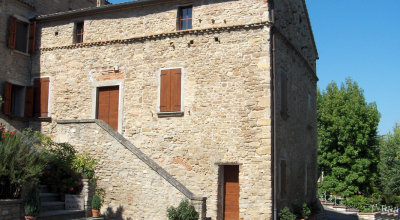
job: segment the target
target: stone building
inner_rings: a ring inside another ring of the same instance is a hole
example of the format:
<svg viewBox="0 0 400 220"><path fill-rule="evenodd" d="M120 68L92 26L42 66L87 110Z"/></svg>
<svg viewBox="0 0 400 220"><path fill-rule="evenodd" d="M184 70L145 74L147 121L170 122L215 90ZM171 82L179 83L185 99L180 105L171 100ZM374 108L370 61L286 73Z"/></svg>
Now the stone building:
<svg viewBox="0 0 400 220"><path fill-rule="evenodd" d="M317 174L316 67L317 52L306 7L304 0L164 0L143 0L106 5L100 3L95 7L36 16L35 45L30 56L23 55L29 65L19 69L21 77L14 75L16 79L24 79L20 86L33 86L33 97L11 96L10 104L25 97L25 108L21 108L19 117L13 117L13 111L1 116L3 123L17 129L27 125L51 135L59 142L69 142L82 152L88 152L100 161L96 171L100 179L98 185L106 190L105 203L101 211L108 216L136 219L166 219L166 209L170 206L177 206L183 197L190 199L203 218L220 219L274 219L279 209L315 199ZM7 54L15 51L7 48ZM9 66L8 73L14 74Z"/></svg>

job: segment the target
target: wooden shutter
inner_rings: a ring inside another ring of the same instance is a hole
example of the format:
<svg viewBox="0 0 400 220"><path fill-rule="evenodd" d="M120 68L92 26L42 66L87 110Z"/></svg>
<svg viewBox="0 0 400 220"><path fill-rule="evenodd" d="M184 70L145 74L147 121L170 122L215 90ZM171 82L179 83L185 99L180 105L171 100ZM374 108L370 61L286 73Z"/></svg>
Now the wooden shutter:
<svg viewBox="0 0 400 220"><path fill-rule="evenodd" d="M172 93L171 101L172 111L181 111L181 69L172 69L174 70L170 70L171 74L171 95Z"/></svg>
<svg viewBox="0 0 400 220"><path fill-rule="evenodd" d="M3 106L3 110L4 114L9 115L11 114L11 101L12 87L12 83L8 82L5 82L4 100Z"/></svg>
<svg viewBox="0 0 400 220"><path fill-rule="evenodd" d="M25 109L24 116L27 117L32 117L33 115L33 111L34 105L33 107L34 93L34 87L32 86L28 86L26 87L25 100Z"/></svg>
<svg viewBox="0 0 400 220"><path fill-rule="evenodd" d="M181 69L173 69L169 70L161 70L160 101L160 112L168 112L181 111Z"/></svg>
<svg viewBox="0 0 400 220"><path fill-rule="evenodd" d="M239 166L237 165L228 165L224 166L224 187L225 191L224 196L224 219L227 220L238 220L239 218L239 198L240 194L239 179Z"/></svg>
<svg viewBox="0 0 400 220"><path fill-rule="evenodd" d="M280 190L281 188L280 193L281 200L282 199L286 197L286 160L281 160L281 177Z"/></svg>
<svg viewBox="0 0 400 220"><path fill-rule="evenodd" d="M119 95L119 86L111 86L107 87L102 87L98 88L98 93L97 114L97 119L101 119L102 120L108 124L116 130L118 130L118 117Z"/></svg>
<svg viewBox="0 0 400 220"><path fill-rule="evenodd" d="M8 32L7 47L12 48L10 49L15 49L16 38L17 20L15 17L10 16L9 21L8 28Z"/></svg>
<svg viewBox="0 0 400 220"><path fill-rule="evenodd" d="M34 52L35 40L35 35L36 21L32 22L31 21L29 28L29 40L28 53L32 53Z"/></svg>
<svg viewBox="0 0 400 220"><path fill-rule="evenodd" d="M161 73L160 100L160 112L168 112L172 110L170 98L171 96L171 83L170 70L162 70Z"/></svg>
<svg viewBox="0 0 400 220"><path fill-rule="evenodd" d="M33 113L34 117L48 117L48 103L49 87L50 79L48 78L35 78L34 81L34 109Z"/></svg>

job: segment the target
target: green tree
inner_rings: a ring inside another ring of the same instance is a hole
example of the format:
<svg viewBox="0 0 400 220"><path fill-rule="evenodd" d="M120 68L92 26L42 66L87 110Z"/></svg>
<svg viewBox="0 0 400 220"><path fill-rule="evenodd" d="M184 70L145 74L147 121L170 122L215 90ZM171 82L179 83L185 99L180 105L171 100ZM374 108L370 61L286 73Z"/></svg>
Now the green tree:
<svg viewBox="0 0 400 220"><path fill-rule="evenodd" d="M393 129L393 133L389 131L387 135L383 136L380 142L380 151L381 149L380 158L380 164L379 168L380 178L382 185L384 194L391 195L395 195L400 196L400 126L397 122Z"/></svg>
<svg viewBox="0 0 400 220"><path fill-rule="evenodd" d="M377 133L377 129L380 117L380 114L377 109L376 103L366 103L363 90L359 88L358 84L347 78L345 83L342 83L340 90L334 81L327 86L326 91L322 91L318 88L317 100L318 122L318 162L319 170L325 173L324 181L319 186L322 191L332 192L342 196L348 196L356 194L359 192L366 193L372 193L373 182L377 180L377 175L379 156Z"/></svg>

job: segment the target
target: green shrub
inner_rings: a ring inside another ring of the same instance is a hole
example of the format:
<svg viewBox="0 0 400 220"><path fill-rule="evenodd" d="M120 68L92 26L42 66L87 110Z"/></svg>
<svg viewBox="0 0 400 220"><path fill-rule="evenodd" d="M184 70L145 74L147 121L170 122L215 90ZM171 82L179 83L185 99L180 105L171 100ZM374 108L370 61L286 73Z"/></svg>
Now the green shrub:
<svg viewBox="0 0 400 220"><path fill-rule="evenodd" d="M37 186L34 186L29 192L27 196L27 200L25 204L25 215L27 216L31 216L35 217L39 215L41 210L41 203L40 192Z"/></svg>
<svg viewBox="0 0 400 220"><path fill-rule="evenodd" d="M189 201L187 199L183 199L185 200L182 200L177 208L172 207L172 206L167 209L167 214L168 220L198 220L199 216L199 214L195 209L193 205L189 205Z"/></svg>
<svg viewBox="0 0 400 220"><path fill-rule="evenodd" d="M86 153L77 155L76 156L72 163L72 167L75 171L86 175L88 179L92 179L94 177L95 173L95 168L98 162L89 155L89 153Z"/></svg>
<svg viewBox="0 0 400 220"><path fill-rule="evenodd" d="M98 210L100 209L102 204L101 205L101 200L99 196L96 194L93 196L92 203L92 209Z"/></svg>
<svg viewBox="0 0 400 220"><path fill-rule="evenodd" d="M311 213L310 209L308 208L306 203L303 203L302 206L294 206L294 213L296 216L296 217L301 219L304 218L308 217Z"/></svg>
<svg viewBox="0 0 400 220"><path fill-rule="evenodd" d="M284 207L286 208L280 210L278 215L280 219L281 220L292 220L296 219L296 215L291 212L290 211L288 207Z"/></svg>
<svg viewBox="0 0 400 220"><path fill-rule="evenodd" d="M16 184L17 186L21 186L26 183L37 183L41 174L40 171L44 169L48 161L49 154L45 149L41 149L40 144L37 139L31 136L23 134L3 131L0 140L0 176L3 181L0 185L9 184Z"/></svg>

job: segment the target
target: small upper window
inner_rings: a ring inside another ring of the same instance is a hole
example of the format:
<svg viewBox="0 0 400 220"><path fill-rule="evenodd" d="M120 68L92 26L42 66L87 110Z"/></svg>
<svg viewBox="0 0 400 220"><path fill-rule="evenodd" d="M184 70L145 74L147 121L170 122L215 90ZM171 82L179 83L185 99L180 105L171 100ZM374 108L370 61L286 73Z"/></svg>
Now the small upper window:
<svg viewBox="0 0 400 220"><path fill-rule="evenodd" d="M35 33L35 28L36 22L27 23L19 20L16 18L11 16L9 20L8 29L8 33L7 46L12 49L25 53L28 53L26 52L32 53L34 49Z"/></svg>
<svg viewBox="0 0 400 220"><path fill-rule="evenodd" d="M181 30L185 30L192 29L192 6L187 6L183 7L180 7L179 10L179 29Z"/></svg>
<svg viewBox="0 0 400 220"><path fill-rule="evenodd" d="M75 38L75 43L83 43L84 27L84 22L78 22L80 23L76 23Z"/></svg>

